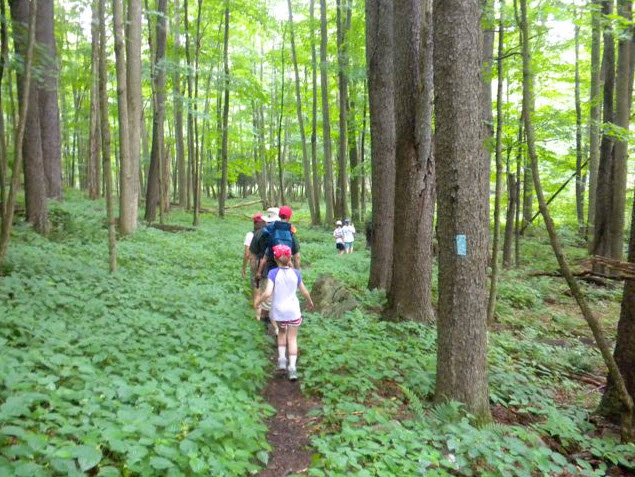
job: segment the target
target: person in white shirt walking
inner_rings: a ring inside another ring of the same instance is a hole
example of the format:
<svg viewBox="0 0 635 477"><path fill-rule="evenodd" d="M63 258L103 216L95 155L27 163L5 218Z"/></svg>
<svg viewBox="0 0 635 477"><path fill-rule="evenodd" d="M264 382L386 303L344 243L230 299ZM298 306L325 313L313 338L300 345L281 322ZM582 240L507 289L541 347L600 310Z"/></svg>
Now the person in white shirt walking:
<svg viewBox="0 0 635 477"><path fill-rule="evenodd" d="M335 238L335 243L337 251L338 249L338 254L343 254L345 251L344 238L344 234L342 226L342 223L339 219L336 223L336 228L333 233L333 237Z"/></svg>
<svg viewBox="0 0 635 477"><path fill-rule="evenodd" d="M349 254L353 252L354 246L354 236L356 232L355 228L353 224L349 218L346 218L344 222L344 226L342 227L344 242L345 253Z"/></svg>

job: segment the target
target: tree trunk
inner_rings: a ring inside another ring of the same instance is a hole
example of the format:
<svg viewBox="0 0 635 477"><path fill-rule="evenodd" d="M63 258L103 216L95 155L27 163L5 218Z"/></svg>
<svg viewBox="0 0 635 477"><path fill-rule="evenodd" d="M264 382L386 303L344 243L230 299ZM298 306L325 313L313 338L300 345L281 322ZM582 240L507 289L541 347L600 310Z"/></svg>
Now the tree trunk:
<svg viewBox="0 0 635 477"><path fill-rule="evenodd" d="M497 78L497 103L495 147L496 177L496 185L494 215L494 223L491 266L491 276L487 315L488 323L492 323L495 318L495 314L498 274L498 260L500 229L500 207L502 196L503 169L502 146L503 123L504 119L503 114L503 77L504 33L504 0L500 0L499 36L498 41Z"/></svg>
<svg viewBox="0 0 635 477"><path fill-rule="evenodd" d="M576 281L571 272L563 252L552 220L545 201L540 181L537 155L535 150L534 133L532 121L533 107L533 75L531 69L531 63L529 43L529 30L527 22L527 11L526 0L520 0L521 10L521 19L523 63L523 100L524 118L527 140L528 155L530 159L536 193L540 208L559 267L569 286L571 292L579 306L585 319L592 331L596 342L611 376L615 382L625 409L622 421L622 437L629 435L632 421L633 401L629 395L622 375L610 351L608 343L601 325L588 306Z"/></svg>
<svg viewBox="0 0 635 477"><path fill-rule="evenodd" d="M113 0L113 14L115 45L117 84L118 116L119 128L120 210L119 225L121 233L131 233L136 223L136 218L132 212L133 204L136 211L137 203L134 185L138 179L138 174L134 174L130 156L130 150L129 115L127 97L127 74L125 62L125 52L123 22L123 10L121 0Z"/></svg>
<svg viewBox="0 0 635 477"><path fill-rule="evenodd" d="M193 119L194 135L194 161L192 165L193 205L194 205L193 216L193 226L199 226L199 215L201 199L201 166L200 166L202 158L201 149L201 144L199 140L198 96L199 72L201 41L201 26L202 0L198 0L196 23L196 36L194 70L194 101L192 106L194 111Z"/></svg>
<svg viewBox="0 0 635 477"><path fill-rule="evenodd" d="M224 67L224 97L223 101L222 136L222 158L221 181L219 199L219 216L224 218L225 210L225 202L227 194L228 168L228 124L229 102L229 75L228 50L229 28L229 20L230 16L229 7L229 3L226 3L225 14L224 51L223 49Z"/></svg>
<svg viewBox="0 0 635 477"><path fill-rule="evenodd" d="M101 194L100 189L101 184L100 169L100 154L101 142L99 118L100 118L99 103L99 6L99 0L93 0L92 9L91 36L91 68L90 113L90 147L89 170L88 178L89 182L89 199L94 200L99 198Z"/></svg>
<svg viewBox="0 0 635 477"><path fill-rule="evenodd" d="M304 126L304 120L302 112L302 98L300 88L300 79L296 54L292 7L291 0L287 0L289 12L290 37L291 47L291 53L295 76L296 109L302 148L302 160L305 190L311 218L311 223L315 225L319 224L315 210L313 185L311 175L311 171L308 154Z"/></svg>
<svg viewBox="0 0 635 477"><path fill-rule="evenodd" d="M575 189L576 195L576 209L578 224L578 232L581 237L585 237L584 197L585 189L583 180L582 163L582 119L580 93L579 56L579 24L576 24L574 29L575 57L575 68L574 79L575 85L574 89L576 118L576 185Z"/></svg>
<svg viewBox="0 0 635 477"><path fill-rule="evenodd" d="M366 129L367 120L368 98L367 84L365 81L364 88L364 104L362 116L362 124L360 142L360 187L361 191L360 195L361 209L361 217L362 221L367 221L366 208L366 184L365 161L365 151Z"/></svg>
<svg viewBox="0 0 635 477"><path fill-rule="evenodd" d="M394 216L395 204L395 127L393 51L394 47L393 34L393 2L389 0L366 0L366 28L367 46L366 51L368 68L372 174L371 192L372 210L372 240L369 285L370 289L381 288L388 291L392 280Z"/></svg>
<svg viewBox="0 0 635 477"><path fill-rule="evenodd" d="M356 122L355 115L356 112L354 99L350 99L348 106L348 111L347 115L348 119L348 142L350 173L350 195L352 220L357 223L360 219L359 178L358 165L359 161L355 127Z"/></svg>
<svg viewBox="0 0 635 477"><path fill-rule="evenodd" d="M189 17L188 0L184 0L183 6L184 10L185 44L185 48L187 72L187 96L188 100L187 109L187 140L188 144L187 151L187 194L186 207L189 211L191 204L193 188L193 164L195 160L194 132L193 115L193 77L192 73L193 67L191 57L190 37L189 28Z"/></svg>
<svg viewBox="0 0 635 477"><path fill-rule="evenodd" d="M320 60L322 112L323 122L322 126L323 132L324 162L325 172L324 191L325 195L326 223L332 226L334 218L334 202L333 183L332 154L330 130L330 118L328 94L328 65L327 58L328 50L327 46L328 38L326 4L326 0L320 0L321 20L321 37Z"/></svg>
<svg viewBox="0 0 635 477"><path fill-rule="evenodd" d="M589 164L588 169L589 181L588 204L588 222L586 227L587 233L593 234L595 225L596 197L597 181L600 151L600 141L601 89L601 57L600 59L601 39L601 0L592 0L591 4L593 8L592 17L591 72L590 101L589 136ZM592 235L588 238L589 251L592 252L594 239Z"/></svg>
<svg viewBox="0 0 635 477"><path fill-rule="evenodd" d="M517 269L520 265L520 239L521 217L521 179L523 164L523 140L524 136L523 119L523 113L521 110L521 116L519 120L518 133L518 144L516 162L516 186L515 190L516 204L515 216L514 237L515 245L514 249L515 255L515 266Z"/></svg>
<svg viewBox="0 0 635 477"><path fill-rule="evenodd" d="M164 157L164 127L165 105L165 70L164 66L167 41L166 34L166 16L167 0L157 0L156 8L158 13L156 24L156 50L153 74L153 107L154 111L153 118L152 146L146 193L146 200L145 221L152 222L156 220L156 207L158 202L161 224L163 216L163 204L161 187Z"/></svg>
<svg viewBox="0 0 635 477"><path fill-rule="evenodd" d="M38 87L38 101L43 162L45 173L47 189L47 197L56 198L62 198L62 175L61 152L60 117L58 102L58 71L56 45L54 34L54 0L39 0L36 39L40 49L40 59L41 77Z"/></svg>
<svg viewBox="0 0 635 477"><path fill-rule="evenodd" d="M435 399L439 401L453 399L465 403L470 412L483 422L490 419L487 376L487 310L488 210L488 189L489 179L483 166L484 149L483 138L480 70L482 64L480 12L478 0L434 0L434 76L438 173L439 297L437 375Z"/></svg>
<svg viewBox="0 0 635 477"><path fill-rule="evenodd" d="M623 256L624 240L624 223L626 195L628 150L628 133L630 120L632 83L631 64L631 50L633 42L633 28L629 26L620 36L618 44L618 56L616 82L616 111L615 124L623 132L615 138L613 167L611 172L612 182L612 197L609 223L610 257L616 260L621 260ZM630 25L632 15L632 0L618 0L618 13L626 25Z"/></svg>
<svg viewBox="0 0 635 477"><path fill-rule="evenodd" d="M35 81L31 81L29 94L25 95L24 87L26 76L24 72L18 72L17 76L18 94L18 101L21 110L28 98L29 106L26 111L26 125L24 141L21 142L23 150L25 181L25 195L27 220L32 223L35 230L41 233L46 233L48 229L47 198L47 186L42 149L39 109L39 89ZM28 0L11 0L9 4L14 25L14 43L17 57L26 58L28 40L26 34L27 29L23 26L28 25L30 8Z"/></svg>
<svg viewBox="0 0 635 477"><path fill-rule="evenodd" d="M397 112L395 125L396 151L396 177L393 243L393 250L408 251L407 259L393 261L392 281L389 293L390 314L393 319L431 322L435 319L431 301L432 243L435 191L435 167L432 146L432 105L433 101L432 36L432 1L427 0L420 5L419 0L400 0L394 6L394 107Z"/></svg>
<svg viewBox="0 0 635 477"><path fill-rule="evenodd" d="M284 204L285 202L283 166L281 134L282 130L282 123L284 111L284 107L285 71L285 45L286 27L283 31L283 35L281 51L281 87L280 110L277 135L277 157L279 181L279 192L280 204ZM285 131L285 142L286 140L286 129Z"/></svg>
<svg viewBox="0 0 635 477"><path fill-rule="evenodd" d="M174 20L173 24L174 38L174 60L176 63L173 74L173 92L175 131L176 148L177 162L176 173L178 177L178 202L181 207L185 207L187 200L187 178L185 157L183 131L183 105L180 81L181 77L180 69L181 65L180 20L180 9L179 0L175 0L174 5Z"/></svg>
<svg viewBox="0 0 635 477"><path fill-rule="evenodd" d="M108 73L107 68L105 14L105 0L99 0L99 35L100 39L99 52L99 87L101 139L104 177L105 181L106 204L107 210L108 232L109 266L111 273L117 273L116 227L115 218L113 208L112 185L113 181L111 168L110 147L111 138L110 134L109 121L108 98L107 81Z"/></svg>
<svg viewBox="0 0 635 477"><path fill-rule="evenodd" d="M0 218L5 214L6 206L6 196L5 185L7 177L8 159L8 152L5 134L5 127L4 114L0 114ZM4 111L3 105L2 84L4 76L4 72L9 60L8 53L8 45L7 22L4 21L0 23L0 111ZM0 17L5 19L7 18L5 0L0 0ZM11 75L9 75L9 85L11 82Z"/></svg>
<svg viewBox="0 0 635 477"><path fill-rule="evenodd" d="M314 207L316 220L317 225L321 223L320 198L321 198L320 189L320 181L318 173L317 140L317 61L317 57L315 37L315 17L314 13L315 5L315 0L310 0L310 32L311 54L312 62L311 69L312 91L312 112L311 135L311 162L312 166Z"/></svg>
<svg viewBox="0 0 635 477"><path fill-rule="evenodd" d="M20 105L18 121L16 127L14 150L15 155L11 181L5 212L2 216L2 225L0 233L0 266L5 262L14 216L16 199L20 181L24 150L25 132L27 124L28 109L37 109L29 106L32 100L30 96L35 89L31 84L33 56L34 52L37 8L38 0L32 0L30 6L28 0L11 0L9 5L15 29L19 24L23 28L25 24L24 20L28 20L27 38L20 38L14 28L15 38L19 38L16 42L16 50L20 49L23 53L24 63L24 69L21 74L22 78L18 77L18 88L23 87L18 90L20 98Z"/></svg>
<svg viewBox="0 0 635 477"><path fill-rule="evenodd" d="M347 181L347 118L348 96L348 33L350 29L351 21L351 7L348 0L337 0L337 38L338 60L339 65L338 74L339 98L339 139L338 162L339 163L336 199L336 215L342 218L348 215Z"/></svg>
<svg viewBox="0 0 635 477"><path fill-rule="evenodd" d="M595 203L596 205L592 254L606 257L610 257L610 225L611 199L613 194L611 176L614 158L614 135L603 132L601 140ZM611 22L606 21L604 26L603 39L604 46L602 64L602 68L604 76L603 107L603 122L605 131L611 131L615 120L614 113L615 65L615 57L613 33L611 27ZM602 0L602 13L605 17L612 14L612 0Z"/></svg>

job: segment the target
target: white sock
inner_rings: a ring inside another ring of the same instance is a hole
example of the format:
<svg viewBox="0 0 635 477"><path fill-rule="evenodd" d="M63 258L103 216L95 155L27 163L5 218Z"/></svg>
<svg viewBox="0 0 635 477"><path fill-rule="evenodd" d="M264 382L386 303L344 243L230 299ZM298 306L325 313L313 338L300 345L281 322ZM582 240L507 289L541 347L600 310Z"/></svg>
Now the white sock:
<svg viewBox="0 0 635 477"><path fill-rule="evenodd" d="M294 369L296 368L296 365L297 355L289 355L289 368Z"/></svg>
<svg viewBox="0 0 635 477"><path fill-rule="evenodd" d="M278 346L279 360L282 360L286 358L286 346Z"/></svg>

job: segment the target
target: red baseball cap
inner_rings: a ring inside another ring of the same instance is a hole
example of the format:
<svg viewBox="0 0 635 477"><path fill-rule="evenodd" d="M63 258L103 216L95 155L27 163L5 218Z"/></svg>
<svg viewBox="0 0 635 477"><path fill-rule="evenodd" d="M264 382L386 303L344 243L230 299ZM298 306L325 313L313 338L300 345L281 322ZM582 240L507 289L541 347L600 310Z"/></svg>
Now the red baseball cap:
<svg viewBox="0 0 635 477"><path fill-rule="evenodd" d="M278 215L282 218L290 219L292 215L292 211L291 207L285 205L285 206L280 207Z"/></svg>
<svg viewBox="0 0 635 477"><path fill-rule="evenodd" d="M259 212L253 215L253 222L255 223L263 221L263 214Z"/></svg>

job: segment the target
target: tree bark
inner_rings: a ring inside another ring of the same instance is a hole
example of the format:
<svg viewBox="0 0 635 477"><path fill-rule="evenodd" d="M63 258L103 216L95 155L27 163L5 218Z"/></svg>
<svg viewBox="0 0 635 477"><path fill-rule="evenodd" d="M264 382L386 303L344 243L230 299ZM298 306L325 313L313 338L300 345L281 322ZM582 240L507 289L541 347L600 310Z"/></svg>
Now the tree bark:
<svg viewBox="0 0 635 477"><path fill-rule="evenodd" d="M595 203L596 207L593 239L592 254L606 257L610 257L610 236L609 225L611 209L612 185L611 176L614 158L614 135L604 132L601 139ZM604 76L603 105L603 123L605 131L610 131L615 120L614 113L615 67L615 57L613 33L611 27L611 23L607 21L604 26L603 37L604 47L603 51L602 68ZM602 13L605 17L612 14L612 0L602 0Z"/></svg>
<svg viewBox="0 0 635 477"><path fill-rule="evenodd" d="M99 120L100 116L99 105L99 53L100 49L99 44L99 0L93 0L92 9L91 36L91 69L90 104L90 147L89 170L88 176L89 186L88 192L90 200L96 200L101 196L100 155L101 141Z"/></svg>
<svg viewBox="0 0 635 477"><path fill-rule="evenodd" d="M359 176L358 166L359 162L359 154L357 146L356 131L356 113L355 100L353 98L349 99L347 116L348 124L348 142L350 173L350 194L351 212L352 220L357 223L360 219ZM355 96L351 92L351 96Z"/></svg>
<svg viewBox="0 0 635 477"><path fill-rule="evenodd" d="M5 262L14 216L16 199L20 181L24 150L25 133L27 122L28 110L32 100L30 96L31 92L35 90L31 85L33 54L35 40L36 20L38 0L32 0L29 6L28 0L11 0L9 4L14 25L14 35L19 35L15 30L25 26L24 19L28 21L28 33L20 49L24 54L24 69L22 73L22 81L18 80L18 88L22 85L22 91L18 90L21 99L20 104L18 121L16 127L14 150L15 155L11 181L5 212L2 216L2 225L0 233L0 266ZM16 41L16 51L20 42ZM32 105L31 109L35 109Z"/></svg>
<svg viewBox="0 0 635 477"><path fill-rule="evenodd" d="M439 260L439 315L437 327L437 380L435 396L436 401L452 399L464 402L470 412L483 422L490 419L487 376L487 282L486 269L488 257L488 183L483 162L484 153L481 98L482 88L480 76L482 60L482 47L479 0L434 0L434 78L436 121L437 161Z"/></svg>
<svg viewBox="0 0 635 477"><path fill-rule="evenodd" d="M157 0L156 6L158 14L156 24L156 51L153 72L153 107L154 111L153 118L152 146L146 193L146 201L145 220L149 222L156 220L156 208L159 203L159 213L163 224L163 204L161 188L164 158L164 127L165 105L165 55L167 43L166 30L166 18L167 0Z"/></svg>
<svg viewBox="0 0 635 477"><path fill-rule="evenodd" d="M582 119L580 93L579 56L579 24L576 24L574 29L575 59L575 68L574 79L575 85L574 89L576 120L576 185L575 189L576 195L576 209L578 224L578 232L581 237L585 236L584 198L585 188L585 184L583 180L582 161Z"/></svg>
<svg viewBox="0 0 635 477"><path fill-rule="evenodd" d="M105 14L105 0L99 0L99 88L101 139L103 166L105 185L108 228L109 266L111 274L117 272L116 227L115 218L113 208L113 198L112 187L113 181L111 168L110 147L111 138L109 124L108 95L107 84L108 72L107 68Z"/></svg>
<svg viewBox="0 0 635 477"><path fill-rule="evenodd" d="M225 201L227 193L227 188L228 172L227 168L228 162L228 124L229 102L229 74L228 52L229 30L229 21L230 15L228 2L226 3L225 16L224 48L223 52L224 64L224 91L222 127L222 158L221 181L219 199L219 213L220 217L224 217L225 211Z"/></svg>
<svg viewBox="0 0 635 477"><path fill-rule="evenodd" d="M328 40L327 23L326 0L320 0L321 22L321 37L320 58L321 62L320 69L322 114L323 122L322 126L323 132L324 163L325 173L324 189L325 197L326 219L326 224L333 224L335 209L334 211L333 171L332 150L330 130L330 123L328 79L328 62L327 57L328 51L327 44Z"/></svg>
<svg viewBox="0 0 635 477"><path fill-rule="evenodd" d="M47 187L47 198L62 198L62 174L61 151L60 116L58 102L58 71L56 45L54 34L54 0L39 0L36 39L40 49L40 59L41 77L38 87L38 103L40 119L40 129L42 148L42 154Z"/></svg>
<svg viewBox="0 0 635 477"><path fill-rule="evenodd" d="M611 376L615 381L618 390L625 410L622 415L622 437L629 436L632 423L633 401L629 395L622 375L612 355L601 324L593 314L587 303L577 282L573 276L563 252L552 220L545 201L540 181L538 162L535 146L534 133L532 120L533 108L533 75L531 69L531 59L530 55L526 0L520 0L521 10L521 20L523 63L523 97L524 119L527 141L527 146L533 174L533 179L541 214L542 214L559 267L569 286L571 292L579 306L585 319L592 331L596 342Z"/></svg>
<svg viewBox="0 0 635 477"><path fill-rule="evenodd" d="M389 293L389 314L393 319L431 322L435 319L431 299L432 243L435 191L435 167L432 144L433 72L432 65L433 45L432 1L428 0L422 3L417 0L400 0L394 4L394 106L396 113L395 127L396 151L396 176L393 242L393 251L408 251L408 258L404 260L393 260L392 282Z"/></svg>
<svg viewBox="0 0 635 477"><path fill-rule="evenodd" d="M300 79L296 55L295 36L293 21L292 5L291 0L287 0L289 15L290 36L292 60L294 69L295 79L296 106L297 116L302 148L302 160L305 190L309 208L312 224L317 226L318 222L315 210L313 185L311 175L311 171L308 154L306 140L306 136L304 128L304 120L302 112L302 99L300 89Z"/></svg>
<svg viewBox="0 0 635 477"><path fill-rule="evenodd" d="M380 288L388 291L392 278L393 256L393 243L395 199L395 132L393 50L394 46L393 19L393 2L389 0L366 0L366 28L367 46L366 50L368 70L372 174L372 240L369 285L370 289Z"/></svg>
<svg viewBox="0 0 635 477"><path fill-rule="evenodd" d="M5 134L5 125L4 114L0 114L0 218L5 214L6 206L6 193L5 189L6 185L8 162L8 152ZM4 72L9 60L8 53L8 44L7 21L0 22L0 111L4 111L3 105L2 84L4 76ZM7 18L5 0L0 0L0 17L5 19ZM11 83L9 74L9 86Z"/></svg>
<svg viewBox="0 0 635 477"><path fill-rule="evenodd" d="M503 123L504 119L503 112L503 81L504 29L504 0L500 0L500 9L497 66L497 102L495 148L496 178L496 186L494 212L494 224L492 250L490 287L487 314L488 323L492 323L495 318L495 314L498 274L499 267L498 260L500 229L500 211L502 195L503 170L502 145Z"/></svg>
<svg viewBox="0 0 635 477"><path fill-rule="evenodd" d="M348 90L348 65L349 61L348 54L348 33L350 29L352 12L349 0L337 0L337 38L338 60L339 65L338 74L339 98L339 125L338 176L336 194L336 215L343 218L349 214L347 191L347 157L348 147L347 126Z"/></svg>
<svg viewBox="0 0 635 477"><path fill-rule="evenodd" d="M128 113L127 90L128 84L125 60L125 53L123 19L123 10L121 0L113 0L113 14L115 45L117 84L118 116L119 128L119 149L120 189L120 210L119 225L121 233L128 234L132 232L136 223L136 218L132 210L132 204L136 211L137 203L134 184L138 179L138 174L134 174L130 156L129 112Z"/></svg>
<svg viewBox="0 0 635 477"><path fill-rule="evenodd" d="M320 181L318 173L317 140L317 57L315 35L315 0L310 0L310 32L311 54L312 63L311 68L312 92L312 113L311 136L311 158L313 181L314 206L316 221L317 225L321 223L320 186Z"/></svg>
<svg viewBox="0 0 635 477"><path fill-rule="evenodd" d="M25 196L27 220L32 223L35 230L41 233L46 233L48 229L47 198L47 183L45 174L39 111L39 89L36 81L29 81L30 93L25 96L24 85L27 75L23 72L18 72L17 76L18 94L18 102L22 110L27 97L30 105L26 110L26 125L24 141L19 142L23 150L25 181ZM29 21L30 8L28 0L11 0L9 4L13 21L14 43L17 57L26 58L28 40L25 27Z"/></svg>
<svg viewBox="0 0 635 477"><path fill-rule="evenodd" d="M128 121L127 129L129 137L127 158L124 162L125 155L121 154L120 181L120 213L119 220L120 232L124 235L130 234L135 231L137 224L140 187L139 180L140 156L140 122L142 115L141 86L141 53L142 11L141 0L128 0L126 31L126 52L124 60L122 50L122 59L125 63L126 73L126 94Z"/></svg>
<svg viewBox="0 0 635 477"><path fill-rule="evenodd" d="M593 236L595 225L596 197L600 151L600 144L601 94L602 85L601 74L601 60L600 55L601 43L601 0L592 0L591 4L593 8L592 14L591 74L590 97L589 140L589 164L588 168L589 180L588 203L588 222L586 226L587 234L591 234L588 240L589 251L592 252L593 244L594 240Z"/></svg>
<svg viewBox="0 0 635 477"><path fill-rule="evenodd" d="M174 36L174 60L176 63L173 74L173 92L175 131L176 148L177 164L176 171L178 178L178 202L181 207L185 207L187 202L187 179L183 130L183 104L181 88L181 74L180 70L181 64L180 14L180 7L179 0L175 0L174 5L174 20L173 24Z"/></svg>

